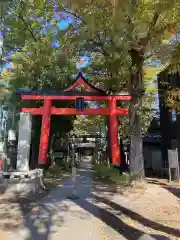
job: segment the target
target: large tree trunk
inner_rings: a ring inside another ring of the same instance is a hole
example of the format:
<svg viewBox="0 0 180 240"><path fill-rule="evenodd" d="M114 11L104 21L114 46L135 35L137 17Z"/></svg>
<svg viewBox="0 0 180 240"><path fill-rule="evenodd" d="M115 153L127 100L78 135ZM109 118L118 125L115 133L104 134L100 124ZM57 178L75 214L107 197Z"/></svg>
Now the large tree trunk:
<svg viewBox="0 0 180 240"><path fill-rule="evenodd" d="M130 150L130 171L132 178L132 180L143 180L144 178L144 166L143 149L143 145L142 141L141 132L140 115L139 117L136 113L134 121L134 128L132 134L131 132Z"/></svg>
<svg viewBox="0 0 180 240"><path fill-rule="evenodd" d="M132 179L136 181L145 179L144 178L144 168L143 147L141 129L141 117L138 112L141 106L141 102L144 91L143 78L142 70L143 62L143 58L142 53L136 50L131 50L130 53L132 62L131 75L131 80L129 90L132 96L132 100L130 106L130 115L129 113L130 126L130 171Z"/></svg>

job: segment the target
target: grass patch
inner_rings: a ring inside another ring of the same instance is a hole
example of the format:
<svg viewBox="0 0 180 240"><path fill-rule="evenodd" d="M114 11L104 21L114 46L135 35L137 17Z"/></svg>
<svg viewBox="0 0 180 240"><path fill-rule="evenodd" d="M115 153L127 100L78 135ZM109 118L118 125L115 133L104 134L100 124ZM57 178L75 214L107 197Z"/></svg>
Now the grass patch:
<svg viewBox="0 0 180 240"><path fill-rule="evenodd" d="M71 168L69 164L63 164L59 165L55 164L51 166L49 166L49 168L44 170L44 177L47 178L58 178L60 177L62 173L66 173L67 172L69 173L71 170Z"/></svg>
<svg viewBox="0 0 180 240"><path fill-rule="evenodd" d="M55 164L51 166L47 167L49 168L44 169L44 177L49 178L58 178L60 177L62 173L71 173L72 169L72 162L71 160L67 161L62 159L61 160L57 160ZM76 167L78 168L78 163L76 163Z"/></svg>
<svg viewBox="0 0 180 240"><path fill-rule="evenodd" d="M120 174L119 170L112 167L113 166L108 166L105 164L94 164L93 167L94 173L94 177L100 180L105 181L112 183L125 184L129 184L130 182L130 175L128 173L124 173Z"/></svg>

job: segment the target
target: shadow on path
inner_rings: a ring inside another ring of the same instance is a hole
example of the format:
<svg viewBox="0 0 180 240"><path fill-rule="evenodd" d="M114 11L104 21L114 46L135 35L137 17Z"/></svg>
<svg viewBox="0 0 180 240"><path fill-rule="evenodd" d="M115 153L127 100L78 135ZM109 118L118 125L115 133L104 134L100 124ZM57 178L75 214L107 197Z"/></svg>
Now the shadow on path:
<svg viewBox="0 0 180 240"><path fill-rule="evenodd" d="M130 226L129 226L113 214L104 209L97 206L91 203L85 199L80 199L73 202L75 202L75 203L85 210L90 213L95 217L98 218L103 221L106 225L110 227L123 236L128 239L132 239L135 240L137 239L144 234L144 232L136 229Z"/></svg>
<svg viewBox="0 0 180 240"><path fill-rule="evenodd" d="M180 188L168 187L164 187L164 189L168 190L170 192L178 198L180 199Z"/></svg>
<svg viewBox="0 0 180 240"><path fill-rule="evenodd" d="M155 179L152 179L148 180L148 183L155 184L155 185L159 185L165 189L167 190L178 198L180 199L180 184L179 187L175 187L171 186L172 185L168 182L169 183L165 182L165 183L159 181Z"/></svg>
<svg viewBox="0 0 180 240"><path fill-rule="evenodd" d="M156 222L150 220L142 216L135 212L120 205L105 198L100 197L96 196L93 196L96 201L101 202L109 206L115 210L119 212L118 215L124 214L125 215L136 221L137 221L147 227L149 227L155 230L163 232L178 237L180 236L180 230L166 226L163 225Z"/></svg>
<svg viewBox="0 0 180 240"><path fill-rule="evenodd" d="M100 197L92 193L92 184L91 173L88 169L80 170L79 172L80 174L77 178L77 185L80 198L76 200L71 201L67 199L71 192L72 188L71 179L65 182L64 183L64 187L61 187L52 192L46 197L39 208L32 209L31 213L27 217L25 211L22 205L20 206L24 217L24 226L31 234L31 239L36 240L49 240L51 234L53 234L55 224L56 228L55 232L59 230L61 234L61 228L66 219L65 219L67 211L68 212L73 215L75 215L71 208L71 204L74 203L80 207L79 211L75 219L75 221L83 218L83 211L80 209L84 209L86 212L105 223L105 228L111 228L116 231L119 235L119 239L121 239L121 236L129 240L137 240L141 238L146 232L139 230L134 227L129 225L119 218L120 215L123 214L136 221L143 225L166 234L170 234L176 237L180 237L180 231L176 229L170 227L164 226L160 224L150 220L126 208L103 197ZM164 236L160 235L152 235L153 239L162 240L167 240L168 238ZM107 205L107 209L101 208L95 204L102 203ZM115 210L118 213L113 213L109 211L109 207ZM142 240L146 240L149 238L142 238ZM59 238L65 239L64 236ZM81 230L81 227L78 228Z"/></svg>
<svg viewBox="0 0 180 240"><path fill-rule="evenodd" d="M38 205L32 208L30 214L27 215L27 212L23 205L20 205L21 211L23 215L24 221L24 230L23 237L26 236L30 236L30 238L27 237L27 239L40 240L48 240L51 233L53 233L51 228L55 221L54 222L52 218L56 216L57 220L56 219L56 224L59 228L63 223L64 221L63 216L58 214L57 211L56 204L59 199L54 197L53 193L48 196L48 200L40 205L38 207ZM65 204L58 208L58 210L60 213L68 211L68 206ZM26 237L22 239L24 240L25 239L26 240Z"/></svg>

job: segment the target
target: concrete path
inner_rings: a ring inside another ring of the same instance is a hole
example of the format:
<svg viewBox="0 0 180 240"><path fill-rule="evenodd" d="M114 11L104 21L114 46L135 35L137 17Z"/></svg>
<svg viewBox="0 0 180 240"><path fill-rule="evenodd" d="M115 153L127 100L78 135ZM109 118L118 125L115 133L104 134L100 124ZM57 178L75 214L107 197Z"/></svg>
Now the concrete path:
<svg viewBox="0 0 180 240"><path fill-rule="evenodd" d="M89 240L114 239L112 240L121 239L127 239L119 236L121 235L110 227L109 227L99 218L100 214L99 209L93 203L94 200L91 195L92 182L91 175L91 169L90 158L86 158L84 161L83 166L77 173L77 192L80 198L74 201L67 198L72 195L72 183L71 179L67 179L63 187L56 190L47 196L42 203L40 208L36 208L32 210L31 214L25 218L24 224L25 228L20 231L12 233L7 233L6 239L15 239L24 240L28 239L27 236L32 235L29 239L38 240L56 240L60 239L65 240Z"/></svg>
<svg viewBox="0 0 180 240"><path fill-rule="evenodd" d="M46 197L41 204L40 208L34 208L28 216L24 216L24 229L13 233L7 232L5 239L9 240L13 239L26 240L30 239L37 240L91 240L123 240L127 239L132 240L143 239L149 240L158 238L150 238L141 231L129 226L117 216L122 214L120 211L116 212L107 204L96 197L92 192L92 183L90 158L86 158L83 163L83 167L78 171L77 178L77 191L80 198L75 200L68 199L72 192L72 183L70 178L66 180L63 187L57 189ZM162 239L168 239L167 237Z"/></svg>

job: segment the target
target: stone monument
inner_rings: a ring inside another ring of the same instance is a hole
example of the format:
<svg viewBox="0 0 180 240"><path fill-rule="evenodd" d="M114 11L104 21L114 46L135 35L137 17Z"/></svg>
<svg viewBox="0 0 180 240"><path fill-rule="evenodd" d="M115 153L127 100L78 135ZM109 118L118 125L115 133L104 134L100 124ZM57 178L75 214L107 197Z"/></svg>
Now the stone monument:
<svg viewBox="0 0 180 240"><path fill-rule="evenodd" d="M18 144L17 159L17 168L16 166L17 171L29 171L29 160L30 154L31 136L32 118L31 114L29 113L22 113L24 112L20 113L19 130Z"/></svg>
<svg viewBox="0 0 180 240"><path fill-rule="evenodd" d="M44 188L43 182L42 181L43 173L41 169L29 170L30 147L31 145L31 136L32 118L31 113L20 113L19 130L18 145L17 158L16 171L7 172L3 172L0 181L0 190L4 192L5 191L7 196L11 195L10 196L14 195L15 197L20 196L34 194L42 187Z"/></svg>

